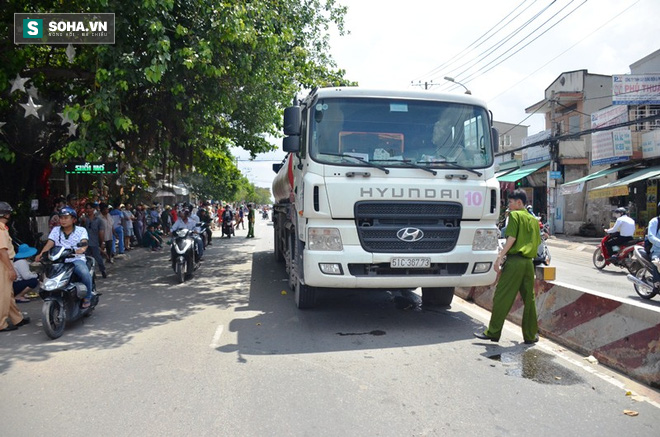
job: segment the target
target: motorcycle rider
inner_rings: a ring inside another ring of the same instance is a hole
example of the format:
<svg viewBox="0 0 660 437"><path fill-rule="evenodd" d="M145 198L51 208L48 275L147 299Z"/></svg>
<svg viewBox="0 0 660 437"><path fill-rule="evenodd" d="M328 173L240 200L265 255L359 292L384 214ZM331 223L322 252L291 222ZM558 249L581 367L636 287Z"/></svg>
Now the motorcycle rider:
<svg viewBox="0 0 660 437"><path fill-rule="evenodd" d="M180 229L187 229L193 231L197 224L197 222L191 218L191 214L189 208L184 208L179 216L177 220L174 224L171 229L172 233ZM200 260L201 260L204 251L203 247L203 243L200 237L196 234L192 234L194 240L197 247Z"/></svg>
<svg viewBox="0 0 660 437"><path fill-rule="evenodd" d="M209 203L204 203L202 207L198 211L198 215L200 222L206 224L207 226L206 230L208 245L212 245L212 232L211 230L212 218L209 213L207 208Z"/></svg>
<svg viewBox="0 0 660 437"><path fill-rule="evenodd" d="M633 239L633 237L635 230L635 221L627 215L627 210L623 207L619 207L614 212L614 216L616 217L616 221L613 227L604 231L609 234L613 234L611 238L604 243L611 258L615 258L615 254L613 251L613 246L621 246Z"/></svg>
<svg viewBox="0 0 660 437"><path fill-rule="evenodd" d="M222 214L222 219L223 227L226 225L231 227L232 226L232 222L234 218L234 215L230 208L230 204L225 204L225 209ZM231 230L228 231L231 232Z"/></svg>
<svg viewBox="0 0 660 437"><path fill-rule="evenodd" d="M60 226L55 226L50 233L47 242L42 250L35 259L36 263L40 261L41 257L56 245L68 249L73 249L75 252L75 256L64 261L74 263L74 273L87 288L87 293L83 301L82 308L88 308L91 304L93 284L91 275L86 263L85 253L87 249L88 235L86 228L82 226L76 226L77 214L73 208L65 206L58 213L60 222ZM84 247L78 247L78 243L85 243Z"/></svg>
<svg viewBox="0 0 660 437"><path fill-rule="evenodd" d="M658 268L660 265L660 234L659 236L660 219L659 221L660 216L656 216L648 222L647 233L647 238L652 245L649 255L655 268L652 272L654 282L660 282L660 273L658 272ZM660 203L658 203L658 211L660 211Z"/></svg>

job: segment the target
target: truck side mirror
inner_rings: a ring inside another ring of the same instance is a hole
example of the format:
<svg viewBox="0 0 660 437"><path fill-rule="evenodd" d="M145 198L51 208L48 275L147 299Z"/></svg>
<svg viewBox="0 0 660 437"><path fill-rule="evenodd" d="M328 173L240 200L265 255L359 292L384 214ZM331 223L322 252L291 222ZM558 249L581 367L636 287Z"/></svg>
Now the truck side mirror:
<svg viewBox="0 0 660 437"><path fill-rule="evenodd" d="M493 127L491 127L491 135L492 139L493 149L495 153L499 152L499 133L497 129Z"/></svg>
<svg viewBox="0 0 660 437"><path fill-rule="evenodd" d="M301 108L298 106L293 106L284 109L284 134L287 135L299 136L301 133L301 123L302 119Z"/></svg>
<svg viewBox="0 0 660 437"><path fill-rule="evenodd" d="M292 135L294 136L288 136L283 139L283 151L288 152L296 153L299 152L300 148L300 136L296 135Z"/></svg>

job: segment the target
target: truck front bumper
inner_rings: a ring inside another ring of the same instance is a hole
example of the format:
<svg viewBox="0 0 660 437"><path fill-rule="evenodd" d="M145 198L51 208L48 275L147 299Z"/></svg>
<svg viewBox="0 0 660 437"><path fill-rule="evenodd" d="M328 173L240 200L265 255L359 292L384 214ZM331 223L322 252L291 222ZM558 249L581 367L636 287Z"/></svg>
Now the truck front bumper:
<svg viewBox="0 0 660 437"><path fill-rule="evenodd" d="M408 255L366 252L359 246L345 246L342 252L331 252L304 250L304 282L311 286L335 288L356 288L389 289L427 287L461 287L493 284L497 278L492 264L497 256L497 251L473 252L471 247L457 246L451 253L437 254L420 254ZM390 265L392 258L430 258L431 266L427 268L392 268ZM485 262L489 267L484 273L474 273L476 267L483 267Z"/></svg>

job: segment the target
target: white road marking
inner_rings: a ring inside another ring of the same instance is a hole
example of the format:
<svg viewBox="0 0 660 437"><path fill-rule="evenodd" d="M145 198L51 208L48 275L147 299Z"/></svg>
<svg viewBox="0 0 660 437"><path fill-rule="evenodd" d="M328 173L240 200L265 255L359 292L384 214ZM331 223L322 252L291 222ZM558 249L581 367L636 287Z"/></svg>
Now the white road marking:
<svg viewBox="0 0 660 437"><path fill-rule="evenodd" d="M209 347L215 349L220 346L220 341L223 331L224 327L221 323L217 328L210 344Z"/></svg>

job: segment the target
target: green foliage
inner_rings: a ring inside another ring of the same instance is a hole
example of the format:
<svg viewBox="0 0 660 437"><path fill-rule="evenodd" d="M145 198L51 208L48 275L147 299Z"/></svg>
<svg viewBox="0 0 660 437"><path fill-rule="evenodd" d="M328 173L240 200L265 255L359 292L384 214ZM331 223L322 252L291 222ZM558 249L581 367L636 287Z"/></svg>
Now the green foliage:
<svg viewBox="0 0 660 437"><path fill-rule="evenodd" d="M74 63L69 63L65 54L66 46L14 45L11 37L0 41L0 83L7 88L0 89L0 121L6 121L7 144L0 144L0 160L10 161L18 154L30 149L34 158L57 161L109 157L141 170L127 177L137 184L176 171L186 173L195 170L191 177L200 178L200 192L231 197L245 184L227 151L230 145L242 147L254 155L274 148L263 139L265 134L277 135L281 129L281 112L299 89L322 85L349 85L328 54L328 27L335 26L342 32L345 9L332 0L226 0L219 2L200 0L108 0L30 1L10 0L0 12L0 31L10 36L15 12L115 12L115 45L77 45ZM8 95L8 81L18 73L38 88L44 121L28 120L35 126L30 135L10 134L23 130L24 112L18 104L27 98L21 91ZM75 137L70 136L57 113L62 113L79 125Z"/></svg>

